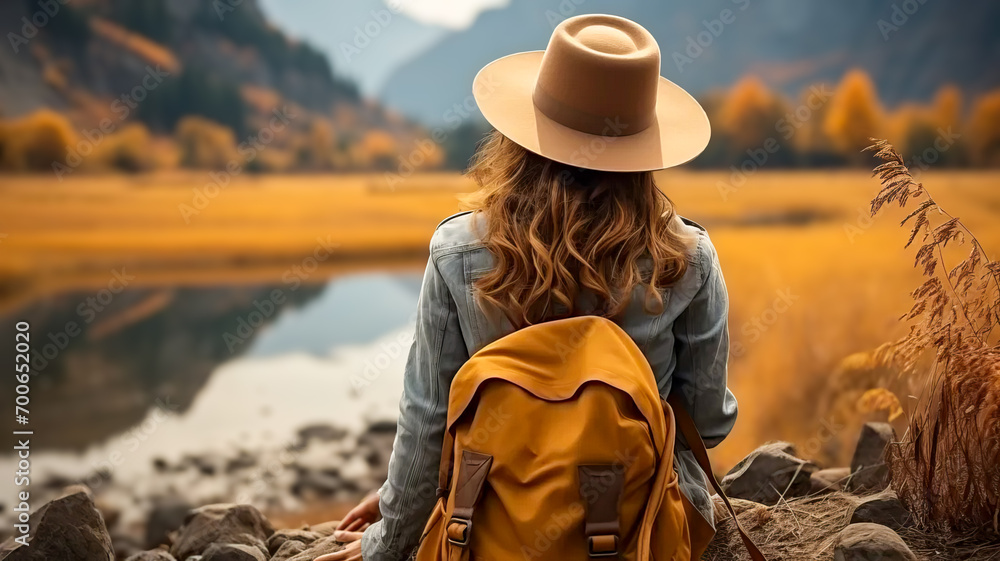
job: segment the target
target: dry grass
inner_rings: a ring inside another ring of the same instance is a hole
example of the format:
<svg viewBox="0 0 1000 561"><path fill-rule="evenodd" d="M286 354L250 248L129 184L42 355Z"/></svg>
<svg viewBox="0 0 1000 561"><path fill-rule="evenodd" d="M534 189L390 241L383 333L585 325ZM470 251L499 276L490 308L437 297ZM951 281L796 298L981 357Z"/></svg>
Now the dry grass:
<svg viewBox="0 0 1000 561"><path fill-rule="evenodd" d="M792 499L771 507L760 506L738 514L741 523L770 561L825 561L834 559L834 550L838 533L849 524L852 511L861 499L849 494L837 492L824 495ZM985 538L981 535L952 535L929 532L914 528L900 530L900 535L920 560L975 561L1000 561L1000 543ZM723 518L718 525L718 532L702 559L706 561L748 561L749 557L731 519Z"/></svg>
<svg viewBox="0 0 1000 561"><path fill-rule="evenodd" d="M926 279L912 294L915 303L903 319L910 323L910 333L884 350L901 365L904 375L915 371L929 359L931 363L929 381L920 395L903 441L891 449L888 460L893 476L893 485L906 505L924 527L958 531L991 530L1000 540L1000 329L1000 263L991 259L986 248L963 221L944 210L921 183L916 182L896 151L884 140L871 147L884 162L875 169L883 188L872 201L872 214L895 202L901 207L915 207L900 224L913 224L906 247L918 241L914 265ZM949 259L957 254L965 258Z"/></svg>

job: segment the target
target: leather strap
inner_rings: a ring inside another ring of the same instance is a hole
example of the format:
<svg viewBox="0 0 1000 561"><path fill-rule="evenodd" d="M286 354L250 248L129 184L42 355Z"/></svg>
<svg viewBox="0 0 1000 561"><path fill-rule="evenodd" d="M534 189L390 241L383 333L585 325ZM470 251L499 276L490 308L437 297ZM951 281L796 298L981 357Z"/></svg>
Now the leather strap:
<svg viewBox="0 0 1000 561"><path fill-rule="evenodd" d="M475 506L481 496L482 490L493 461L493 456L469 450L462 450L462 457L455 486L455 494L452 515L448 525L449 542L454 546L464 547L468 544L471 537L472 523Z"/></svg>
<svg viewBox="0 0 1000 561"><path fill-rule="evenodd" d="M720 497L731 515L743 542L750 556L753 561L768 561L742 526L733 507L716 478L712 469L706 446L698 431L694 421L676 394L671 394L666 400L673 411L678 429L684 437L695 458L715 491Z"/></svg>
<svg viewBox="0 0 1000 561"><path fill-rule="evenodd" d="M439 466L439 478L437 492L438 498L446 498L450 489L450 478L452 465L454 454L454 436L449 428L446 427L443 439L441 459Z"/></svg>
<svg viewBox="0 0 1000 561"><path fill-rule="evenodd" d="M453 512L453 516L468 520L472 519L475 505L479 499L484 484L494 458L490 455L468 450L462 450L462 458L456 483L456 488Z"/></svg>
<svg viewBox="0 0 1000 561"><path fill-rule="evenodd" d="M623 492L623 471L613 465L580 465L578 468L580 493L586 506L585 525L584 529L588 542L588 551L591 557L607 557L618 556L618 547L620 536L619 503Z"/></svg>

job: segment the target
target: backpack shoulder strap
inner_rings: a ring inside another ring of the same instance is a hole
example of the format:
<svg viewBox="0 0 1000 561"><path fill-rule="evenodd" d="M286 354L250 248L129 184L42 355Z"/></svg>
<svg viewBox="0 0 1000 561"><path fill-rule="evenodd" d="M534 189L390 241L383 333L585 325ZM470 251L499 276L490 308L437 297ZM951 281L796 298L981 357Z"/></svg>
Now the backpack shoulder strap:
<svg viewBox="0 0 1000 561"><path fill-rule="evenodd" d="M741 525L734 509L728 498L722 489L713 472L706 447L700 435L692 418L675 394L671 394L667 400L673 411L677 426L687 442L697 461L715 491L723 501L735 524L742 540L750 556L753 561L767 561L764 556Z"/></svg>

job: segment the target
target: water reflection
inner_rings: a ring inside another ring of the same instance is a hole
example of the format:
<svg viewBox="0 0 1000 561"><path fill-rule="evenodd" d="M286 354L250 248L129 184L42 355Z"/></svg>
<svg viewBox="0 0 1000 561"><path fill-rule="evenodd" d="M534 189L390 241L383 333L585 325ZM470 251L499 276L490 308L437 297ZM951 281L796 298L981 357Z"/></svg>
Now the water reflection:
<svg viewBox="0 0 1000 561"><path fill-rule="evenodd" d="M404 274L361 274L336 278L325 285L303 286L294 291L283 290L287 297L270 311L266 305L277 286L190 288L126 289L95 314L87 303L92 294L76 293L54 296L1 319L5 329L23 318L32 324L33 368L31 427L37 432L36 449L80 450L109 439L146 420L160 408L178 417L178 438L197 439L218 429L219 436L234 427L233 437L273 427L275 417L300 418L283 409L306 411L300 402L326 394L348 392L347 376L339 373L339 365L381 337L400 338L393 331L407 331L419 290L419 276ZM183 420L197 408L217 410L233 422L203 416L199 422L214 426L184 426ZM2 363L13 364L10 345L4 345ZM0 415L10 419L8 400L3 400ZM269 396L252 396L254 389L268 388ZM252 423L250 415L269 422Z"/></svg>
<svg viewBox="0 0 1000 561"><path fill-rule="evenodd" d="M124 293L95 321L69 343L39 371L32 389L32 488L39 501L52 499L69 482L84 482L107 501L119 505L128 524L141 523L158 497L181 495L192 504L239 501L271 509L292 510L317 497L347 502L383 481L407 356L413 333L412 317L419 293L419 275L366 274L337 278L326 285L301 289L257 327L243 346L230 355L224 336L254 312L273 287L188 288ZM38 340L72 320L77 294L57 297L24 311ZM331 433L346 435L305 447L303 426L323 440ZM15 457L0 454L0 471L13 472ZM0 520L8 513L6 490L0 498ZM338 474L331 484L330 469Z"/></svg>

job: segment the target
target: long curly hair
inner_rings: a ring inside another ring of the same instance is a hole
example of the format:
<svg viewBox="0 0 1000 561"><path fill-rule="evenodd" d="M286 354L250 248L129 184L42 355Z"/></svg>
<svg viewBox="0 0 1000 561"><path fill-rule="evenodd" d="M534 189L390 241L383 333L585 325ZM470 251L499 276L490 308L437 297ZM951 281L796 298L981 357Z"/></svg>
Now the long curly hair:
<svg viewBox="0 0 1000 561"><path fill-rule="evenodd" d="M555 162L525 149L495 130L480 146L467 173L481 188L465 199L465 207L475 210L474 219L486 218L484 243L495 259L493 269L473 281L479 307L488 313L499 309L517 329L544 320L587 313L614 318L628 306L635 286L645 286L643 309L650 314L663 312L662 289L680 279L687 269L690 241L680 229L672 201L656 187L652 172L606 172L589 170ZM585 288L596 296L599 309L577 310L577 298Z"/></svg>

